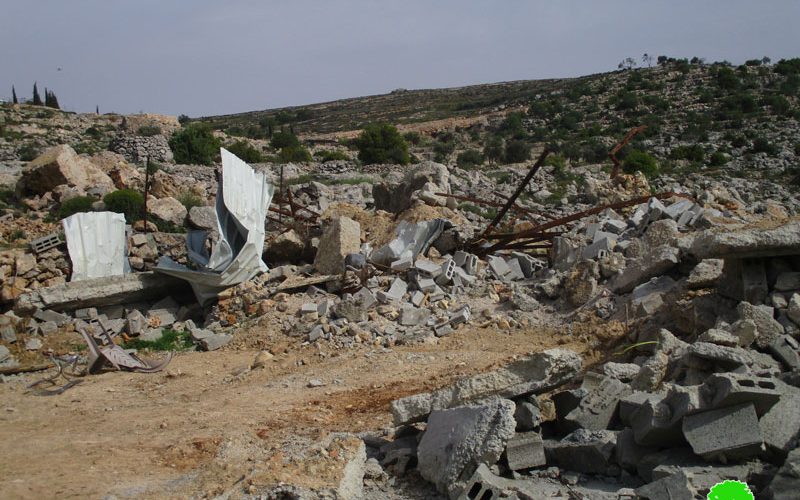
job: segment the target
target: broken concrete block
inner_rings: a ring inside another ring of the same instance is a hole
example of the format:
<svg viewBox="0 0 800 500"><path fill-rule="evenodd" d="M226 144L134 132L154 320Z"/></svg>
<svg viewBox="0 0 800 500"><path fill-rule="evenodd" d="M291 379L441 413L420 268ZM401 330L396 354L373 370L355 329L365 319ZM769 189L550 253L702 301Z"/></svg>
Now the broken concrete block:
<svg viewBox="0 0 800 500"><path fill-rule="evenodd" d="M516 471L540 466L546 464L543 441L541 436L535 432L525 432L523 433L517 433L508 441L505 453L509 469Z"/></svg>
<svg viewBox="0 0 800 500"><path fill-rule="evenodd" d="M361 232L359 223L347 217L336 217L325 227L322 235L314 262L314 266L321 275L342 274L345 270L344 261L347 254L359 253L361 242L360 238Z"/></svg>
<svg viewBox="0 0 800 500"><path fill-rule="evenodd" d="M658 221L661 217L666 211L666 207L664 205L659 199L655 198L651 198L647 204L647 210L649 217L650 221Z"/></svg>
<svg viewBox="0 0 800 500"><path fill-rule="evenodd" d="M628 382L636 376L640 370L640 366L633 363L628 363L608 362L603 365L603 373L607 376L623 382Z"/></svg>
<svg viewBox="0 0 800 500"><path fill-rule="evenodd" d="M635 472L638 464L642 457L653 452L657 451L657 447L649 447L640 445L635 441L633 429L625 428L617 434L617 438L615 452L615 460L619 466L630 472Z"/></svg>
<svg viewBox="0 0 800 500"><path fill-rule="evenodd" d="M454 330L448 321L437 325L434 328L434 333L436 337L441 337L446 336L454 332Z"/></svg>
<svg viewBox="0 0 800 500"><path fill-rule="evenodd" d="M357 292L353 294L353 298L355 301L360 303L362 307L366 310L374 306L377 302L376 298L372 291L365 287L361 287Z"/></svg>
<svg viewBox="0 0 800 500"><path fill-rule="evenodd" d="M139 340L153 342L157 341L163 337L163 329L159 327L160 328L150 328L146 330L139 335Z"/></svg>
<svg viewBox="0 0 800 500"><path fill-rule="evenodd" d="M794 293L789 301L787 309L787 317L797 325L800 326L800 293Z"/></svg>
<svg viewBox="0 0 800 500"><path fill-rule="evenodd" d="M605 430L597 431L591 431L583 429L578 429L565 437L561 441L549 440L544 440L544 446L547 463L572 471L590 474L607 474L613 470L613 461L617 438L617 432Z"/></svg>
<svg viewBox="0 0 800 500"><path fill-rule="evenodd" d="M704 259L693 268L686 282L687 287L691 289L708 288L716 286L722 276L724 261L721 259Z"/></svg>
<svg viewBox="0 0 800 500"><path fill-rule="evenodd" d="M619 235L627 229L627 223L621 220L609 219L604 221L602 228L604 231L618 235Z"/></svg>
<svg viewBox="0 0 800 500"><path fill-rule="evenodd" d="M226 345L233 339L233 335L209 333L211 334L198 339L202 348L206 351L213 351L218 349Z"/></svg>
<svg viewBox="0 0 800 500"><path fill-rule="evenodd" d="M62 326L70 321L70 317L64 314L56 312L51 310L44 309L40 309L35 311L33 315L34 318L40 321L47 322L51 322L55 323L58 327Z"/></svg>
<svg viewBox="0 0 800 500"><path fill-rule="evenodd" d="M644 446L672 446L682 441L682 437L679 422L674 422L671 408L662 401L646 399L630 418L630 423L637 443Z"/></svg>
<svg viewBox="0 0 800 500"><path fill-rule="evenodd" d="M783 292L800 290L800 272L785 272L778 275L777 279L774 286L774 290Z"/></svg>
<svg viewBox="0 0 800 500"><path fill-rule="evenodd" d="M411 306L405 306L401 308L398 320L401 326L415 326L423 324L427 321L431 313L429 309L425 308L418 308Z"/></svg>
<svg viewBox="0 0 800 500"><path fill-rule="evenodd" d="M678 221L683 214L687 212L693 207L694 203L691 200L683 199L671 204L664 209L663 215L673 220Z"/></svg>
<svg viewBox="0 0 800 500"><path fill-rule="evenodd" d="M451 313L449 317L449 322L451 326L456 326L463 323L467 323L471 316L471 311L468 305L465 305L458 310Z"/></svg>
<svg viewBox="0 0 800 500"><path fill-rule="evenodd" d="M51 321L44 321L38 324L38 331L39 335L46 336L54 333L58 331L58 326L55 322Z"/></svg>
<svg viewBox="0 0 800 500"><path fill-rule="evenodd" d="M410 255L394 261L390 264L390 268L392 271L399 272L405 271L409 269L413 266L413 259Z"/></svg>
<svg viewBox="0 0 800 500"><path fill-rule="evenodd" d="M440 267L440 271L439 275L435 279L436 283L442 286L449 284L453 279L455 272L456 265L453 259L447 259Z"/></svg>
<svg viewBox="0 0 800 500"><path fill-rule="evenodd" d="M166 327L170 326L176 322L176 315L175 317L176 310L160 309L152 309L148 311L148 322L156 326Z"/></svg>
<svg viewBox="0 0 800 500"><path fill-rule="evenodd" d="M391 402L391 410L397 426L421 420L432 411L453 407L486 397L497 395L510 398L528 394L545 392L553 389L567 382L581 369L581 359L579 355L566 349L550 349L526 358L521 359L499 369L459 380L451 386L429 393L423 393L402 398Z"/></svg>
<svg viewBox="0 0 800 500"><path fill-rule="evenodd" d="M480 463L493 464L498 461L508 441L514 434L515 422L513 417L514 405L511 401L499 398L492 398L478 405L433 411L428 419L426 430L421 439L417 451L418 469L423 478L435 484L438 490L455 498L461 493Z"/></svg>
<svg viewBox="0 0 800 500"><path fill-rule="evenodd" d="M544 263L541 261L527 254L519 252L513 252L512 255L516 258L525 278L530 278L534 276L534 274L544 267Z"/></svg>
<svg viewBox="0 0 800 500"><path fill-rule="evenodd" d="M694 414L684 417L682 426L683 434L695 453L708 460L721 459L743 459L755 456L760 452L763 440L759 426L755 409L752 403L747 403Z"/></svg>
<svg viewBox="0 0 800 500"><path fill-rule="evenodd" d="M768 306L762 305L755 306L747 302L741 302L737 307L737 310L741 319L749 319L755 322L757 330L757 336L755 340L756 345L760 348L765 349L781 335L785 332L782 325L774 319L774 309Z"/></svg>
<svg viewBox="0 0 800 500"><path fill-rule="evenodd" d="M406 282L399 278L395 278L392 282L388 291L379 291L377 295L378 300L382 302L382 303L397 302L401 300L407 291L407 286Z"/></svg>
<svg viewBox="0 0 800 500"><path fill-rule="evenodd" d="M500 257L490 255L486 257L489 268L493 276L497 279L503 281L509 279L508 276L511 272L511 270L505 260Z"/></svg>
<svg viewBox="0 0 800 500"><path fill-rule="evenodd" d="M756 414L760 417L765 414L780 398L780 394L776 389L776 380L766 377L760 377L746 374L728 373L720 373L709 376L700 388L703 409L711 409L737 405L745 403L753 403Z"/></svg>
<svg viewBox="0 0 800 500"><path fill-rule="evenodd" d="M515 258L511 258L506 261L506 263L510 271L506 277L507 279L512 280L520 280L525 279L525 275L520 264L519 260Z"/></svg>
<svg viewBox="0 0 800 500"><path fill-rule="evenodd" d="M441 272L441 266L436 264L429 260L424 259L420 259L415 262L414 267L416 269L422 273L426 276L432 278L436 278Z"/></svg>
<svg viewBox="0 0 800 500"><path fill-rule="evenodd" d="M677 239L679 235L677 222L669 219L658 220L650 224L647 229L644 236L644 242L648 248L655 248L661 246L676 246Z"/></svg>
<svg viewBox="0 0 800 500"><path fill-rule="evenodd" d="M782 457L793 447L796 446L797 440L800 435L800 389L776 380L776 389L781 395L779 401L762 416L759 423L765 443L768 449Z"/></svg>
<svg viewBox="0 0 800 500"><path fill-rule="evenodd" d="M703 333L698 337L698 341L711 343L724 346L739 346L739 338L730 332L720 329L714 329L712 328Z"/></svg>
<svg viewBox="0 0 800 500"><path fill-rule="evenodd" d="M648 252L643 256L633 261L624 269L622 273L614 277L609 283L612 290L617 293L626 293L632 291L636 286L645 282L654 277L659 276L664 274L678 264L679 258L679 249L674 247L668 247L659 247Z"/></svg>
<svg viewBox="0 0 800 500"><path fill-rule="evenodd" d="M582 254L582 258L591 260L606 256L612 252L615 245L615 240L603 237L595 241L590 245L584 248Z"/></svg>
<svg viewBox="0 0 800 500"><path fill-rule="evenodd" d="M516 429L519 431L531 431L538 427L542 419L537 398L534 396L526 396L514 400L516 406L514 416L516 423Z"/></svg>
<svg viewBox="0 0 800 500"><path fill-rule="evenodd" d="M798 490L800 487L800 457L800 448L797 448L788 453L786 460L772 480L764 497L774 500L793 500L797 498Z"/></svg>
<svg viewBox="0 0 800 500"><path fill-rule="evenodd" d="M653 393L641 391L634 391L620 399L618 410L620 421L624 424L632 427L631 419L635 413L646 401L650 400L656 403L662 401L666 394L658 393Z"/></svg>
<svg viewBox="0 0 800 500"><path fill-rule="evenodd" d="M467 260L467 258L469 254L467 252L460 250L459 250L454 253L453 258L453 259L457 266L462 267L464 266Z"/></svg>
<svg viewBox="0 0 800 500"><path fill-rule="evenodd" d="M674 290L677 284L673 279L668 276L660 276L640 285L633 289L632 294L631 303L637 315L644 317L651 316L660 310L666 303L665 296Z"/></svg>
<svg viewBox="0 0 800 500"><path fill-rule="evenodd" d="M636 489L635 492L638 498L653 500L694 500L697 496L697 491L692 484L689 476L684 471L679 471L671 475L649 483Z"/></svg>
<svg viewBox="0 0 800 500"><path fill-rule="evenodd" d="M623 397L630 393L631 389L625 384L616 379L604 376L598 386L590 390L575 409L570 412L565 418L565 422L573 428L581 428L589 430L602 430L607 429L616 413L619 401Z"/></svg>
<svg viewBox="0 0 800 500"><path fill-rule="evenodd" d="M416 284L420 291L424 293L429 293L435 291L437 287L436 282L431 278L425 278L417 277Z"/></svg>
<svg viewBox="0 0 800 500"><path fill-rule="evenodd" d="M787 335L780 335L769 347L769 352L789 370L794 370L800 368L800 343L792 337Z"/></svg>
<svg viewBox="0 0 800 500"><path fill-rule="evenodd" d="M463 267L467 274L473 275L477 272L479 259L476 255L469 254Z"/></svg>
<svg viewBox="0 0 800 500"><path fill-rule="evenodd" d="M8 316L4 315L0 315L0 340L10 344L15 343L17 339L16 332L12 318Z"/></svg>
<svg viewBox="0 0 800 500"><path fill-rule="evenodd" d="M420 307L420 306L424 300L425 296L425 294L420 291L416 291L414 292L413 292L410 298L410 302L416 307Z"/></svg>
<svg viewBox="0 0 800 500"><path fill-rule="evenodd" d="M131 309L126 316L126 331L131 336L136 336L141 334L147 326L147 320L141 312L136 309Z"/></svg>

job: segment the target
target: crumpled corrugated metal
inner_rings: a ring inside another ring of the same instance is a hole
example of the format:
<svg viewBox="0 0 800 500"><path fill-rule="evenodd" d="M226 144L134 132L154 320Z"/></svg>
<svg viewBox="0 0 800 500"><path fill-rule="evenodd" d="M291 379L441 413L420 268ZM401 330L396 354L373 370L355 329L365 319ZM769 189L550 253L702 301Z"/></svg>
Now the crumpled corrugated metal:
<svg viewBox="0 0 800 500"><path fill-rule="evenodd" d="M222 147L222 173L216 203L217 226L219 239L208 258L205 249L205 236L194 231L186 236L190 259L201 269L195 271L173 261L167 257L161 257L155 270L189 281L199 302L204 305L214 299L220 291L248 280L268 268L261 258L263 251L265 232L265 220L274 191L265 174L256 172L246 163Z"/></svg>

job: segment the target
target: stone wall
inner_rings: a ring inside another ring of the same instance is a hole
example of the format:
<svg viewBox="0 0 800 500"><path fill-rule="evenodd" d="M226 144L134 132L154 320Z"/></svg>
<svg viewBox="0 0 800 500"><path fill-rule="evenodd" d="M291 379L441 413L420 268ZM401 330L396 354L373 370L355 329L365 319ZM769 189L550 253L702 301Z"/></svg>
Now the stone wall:
<svg viewBox="0 0 800 500"><path fill-rule="evenodd" d="M113 139L109 147L110 150L125 157L126 160L132 163L139 164L144 163L149 156L151 161L163 163L173 163L173 155L166 138L162 135L148 136L136 136L120 134Z"/></svg>

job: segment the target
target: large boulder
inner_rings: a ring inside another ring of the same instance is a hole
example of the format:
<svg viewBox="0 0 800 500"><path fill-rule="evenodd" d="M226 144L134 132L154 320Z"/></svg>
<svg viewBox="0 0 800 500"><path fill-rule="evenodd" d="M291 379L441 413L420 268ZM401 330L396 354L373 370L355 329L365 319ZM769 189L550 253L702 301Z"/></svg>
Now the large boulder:
<svg viewBox="0 0 800 500"><path fill-rule="evenodd" d="M360 249L360 224L352 219L343 216L332 219L325 228L319 244L313 266L322 274L339 274L344 272L344 262L347 255L353 253L358 253Z"/></svg>
<svg viewBox="0 0 800 500"><path fill-rule="evenodd" d="M268 245L265 253L267 258L272 262L282 263L287 262L296 262L303 259L306 247L306 243L302 237L293 228L275 237Z"/></svg>
<svg viewBox="0 0 800 500"><path fill-rule="evenodd" d="M53 190L58 186L65 185L84 191L90 188L95 188L102 193L113 191L116 187L110 177L88 159L78 156L74 149L68 145L60 145L49 149L28 164L16 186L17 193L21 196L36 195L42 195Z"/></svg>
<svg viewBox="0 0 800 500"><path fill-rule="evenodd" d="M179 226L183 225L185 219L187 215L187 210L179 201L171 197L158 199L150 197L147 203L148 212L162 220Z"/></svg>
<svg viewBox="0 0 800 500"><path fill-rule="evenodd" d="M426 430L418 446L418 469L422 477L435 484L439 491L447 494L452 498L457 498L463 490L466 483L481 463L493 464L498 461L509 439L514 436L516 424L514 417L515 404L509 400L496 397L479 404L432 412L429 418Z"/></svg>

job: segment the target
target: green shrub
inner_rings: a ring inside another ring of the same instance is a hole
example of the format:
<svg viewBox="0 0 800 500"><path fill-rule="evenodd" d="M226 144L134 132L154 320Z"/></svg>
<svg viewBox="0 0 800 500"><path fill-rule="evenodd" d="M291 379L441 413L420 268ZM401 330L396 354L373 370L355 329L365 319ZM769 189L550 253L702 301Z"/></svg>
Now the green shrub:
<svg viewBox="0 0 800 500"><path fill-rule="evenodd" d="M504 159L506 163L516 163L525 161L529 159L531 147L528 143L518 140L511 140L506 145L504 155Z"/></svg>
<svg viewBox="0 0 800 500"><path fill-rule="evenodd" d="M262 153L248 142L241 140L239 140L227 147L228 150L247 163L260 163L264 162L264 157Z"/></svg>
<svg viewBox="0 0 800 500"><path fill-rule="evenodd" d="M17 152L20 160L25 161L31 161L38 157L40 153L39 148L34 145L35 144L28 143L19 148Z"/></svg>
<svg viewBox="0 0 800 500"><path fill-rule="evenodd" d="M92 211L92 205L95 200L93 197L85 196L77 196L62 203L58 211L58 218L63 219L76 213Z"/></svg>
<svg viewBox="0 0 800 500"><path fill-rule="evenodd" d="M708 165L713 167L725 165L728 161L728 156L720 151L715 151L709 158Z"/></svg>
<svg viewBox="0 0 800 500"><path fill-rule="evenodd" d="M770 156L776 155L778 151L778 148L763 137L758 137L754 139L750 152L755 153L765 153Z"/></svg>
<svg viewBox="0 0 800 500"><path fill-rule="evenodd" d="M800 74L800 58L793 58L791 59L783 59L779 60L776 64L774 69L776 73L784 75Z"/></svg>
<svg viewBox="0 0 800 500"><path fill-rule="evenodd" d="M418 146L422 141L422 136L417 132L410 131L412 132L407 132L403 134L403 138L409 143L413 145Z"/></svg>
<svg viewBox="0 0 800 500"><path fill-rule="evenodd" d="M786 116L791 114L791 105L789 101L784 96L780 95L771 95L766 97L762 100L762 104L770 107L773 113L780 116Z"/></svg>
<svg viewBox="0 0 800 500"><path fill-rule="evenodd" d="M638 105L638 99L636 95L632 92L622 92L617 96L617 100L616 109L621 111L622 110L628 110L635 109Z"/></svg>
<svg viewBox="0 0 800 500"><path fill-rule="evenodd" d="M483 153L490 163L495 163L503 158L504 145L503 139L497 136L490 136L486 141Z"/></svg>
<svg viewBox="0 0 800 500"><path fill-rule="evenodd" d="M627 173L632 174L638 171L642 172L647 178L655 177L659 171L656 159L648 153L638 150L631 150L626 156L623 162L623 171Z"/></svg>
<svg viewBox="0 0 800 500"><path fill-rule="evenodd" d="M162 131L160 126L156 125L142 125L137 131L137 135L141 136L148 137L159 135L161 135Z"/></svg>
<svg viewBox="0 0 800 500"><path fill-rule="evenodd" d="M466 168L464 169L472 168L476 166L482 165L484 161L484 155L480 151L473 149L469 149L457 155L457 165L461 168Z"/></svg>
<svg viewBox="0 0 800 500"><path fill-rule="evenodd" d="M110 193L105 196L103 200L107 210L118 213L124 214L127 222L132 223L142 218L144 207L144 200L142 196L139 192L129 189L122 189Z"/></svg>
<svg viewBox="0 0 800 500"><path fill-rule="evenodd" d="M736 148L740 148L746 146L748 142L747 141L746 137L742 135L738 135L732 139L731 142L731 146Z"/></svg>
<svg viewBox="0 0 800 500"><path fill-rule="evenodd" d="M193 122L174 134L169 141L169 145L173 152L175 161L181 164L197 164L210 165L219 158L220 140L212 135L212 131L209 125L201 122Z"/></svg>
<svg viewBox="0 0 800 500"><path fill-rule="evenodd" d="M435 142L433 146L434 157L434 161L441 163L446 162L450 154L452 154L455 149L455 145L454 141L450 140L442 140L440 139Z"/></svg>
<svg viewBox="0 0 800 500"><path fill-rule="evenodd" d="M93 155L99 152L99 150L95 144L89 142L83 141L85 142L81 142L71 145L76 153L79 154Z"/></svg>
<svg viewBox="0 0 800 500"><path fill-rule="evenodd" d="M198 206L205 206L206 204L204 199L198 195L190 191L183 191L178 195L177 200L186 208L187 212L192 208Z"/></svg>
<svg viewBox="0 0 800 500"><path fill-rule="evenodd" d="M740 84L739 79L734 71L730 67L722 66L716 70L714 77L715 82L720 89L729 90L734 90L738 88Z"/></svg>
<svg viewBox="0 0 800 500"><path fill-rule="evenodd" d="M505 136L509 136L515 139L521 139L527 136L522 120L523 116L521 112L511 112L500 125L499 130L500 133Z"/></svg>
<svg viewBox="0 0 800 500"><path fill-rule="evenodd" d="M95 126L91 126L84 131L84 134L96 140L101 138L103 134L102 131Z"/></svg>
<svg viewBox="0 0 800 500"><path fill-rule="evenodd" d="M150 341L143 340L136 338L129 340L121 345L126 349L131 349L157 351L177 351L190 349L194 346L190 334L187 330L183 332L178 332L171 329L164 329L161 336L158 340Z"/></svg>
<svg viewBox="0 0 800 500"><path fill-rule="evenodd" d="M332 161L347 161L350 159L348 155L341 151L335 150L323 150L314 154L320 162L324 163Z"/></svg>
<svg viewBox="0 0 800 500"><path fill-rule="evenodd" d="M796 156L800 156L800 142L798 142L794 144L794 153Z"/></svg>
<svg viewBox="0 0 800 500"><path fill-rule="evenodd" d="M385 124L370 124L365 127L355 142L358 152L358 158L365 164L388 163L395 163L403 165L408 164L410 160L408 152L408 145L393 125Z"/></svg>
<svg viewBox="0 0 800 500"><path fill-rule="evenodd" d="M13 242L17 240L20 240L27 239L27 233L23 230L18 228L13 230L9 233L8 240L9 242Z"/></svg>
<svg viewBox="0 0 800 500"><path fill-rule="evenodd" d="M280 149L290 147L298 147L301 145L298 137L290 132L279 131L274 133L272 137L271 142L272 147L276 149Z"/></svg>
<svg viewBox="0 0 800 500"><path fill-rule="evenodd" d="M278 156L279 161L283 163L294 162L308 162L312 161L311 155L307 149L301 146L293 146L289 147L283 147L279 153Z"/></svg>
<svg viewBox="0 0 800 500"><path fill-rule="evenodd" d="M669 157L673 159L683 159L695 162L700 162L704 161L704 153L703 148L699 145L695 144L690 146L678 146L671 151Z"/></svg>

